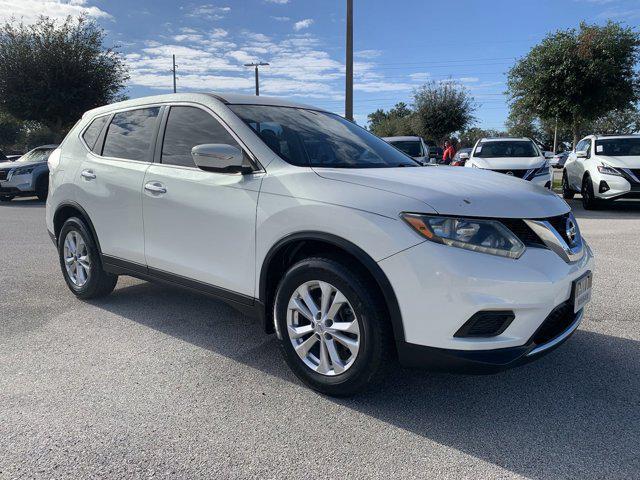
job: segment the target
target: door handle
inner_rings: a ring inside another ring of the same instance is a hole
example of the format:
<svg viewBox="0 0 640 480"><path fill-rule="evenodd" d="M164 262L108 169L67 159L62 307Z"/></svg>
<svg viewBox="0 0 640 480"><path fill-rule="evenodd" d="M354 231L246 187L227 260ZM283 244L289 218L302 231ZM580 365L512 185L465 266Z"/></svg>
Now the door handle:
<svg viewBox="0 0 640 480"><path fill-rule="evenodd" d="M81 176L86 179L88 180L92 180L96 178L96 175L90 170L84 170L81 172Z"/></svg>
<svg viewBox="0 0 640 480"><path fill-rule="evenodd" d="M152 193L161 194L163 194L167 192L166 188L160 183L158 182L149 182L145 184L144 189Z"/></svg>

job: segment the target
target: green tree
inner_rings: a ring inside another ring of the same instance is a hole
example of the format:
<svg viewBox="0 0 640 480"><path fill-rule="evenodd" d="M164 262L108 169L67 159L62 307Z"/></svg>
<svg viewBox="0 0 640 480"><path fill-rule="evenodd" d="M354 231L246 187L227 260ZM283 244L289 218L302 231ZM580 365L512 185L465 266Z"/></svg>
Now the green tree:
<svg viewBox="0 0 640 480"><path fill-rule="evenodd" d="M467 128L474 120L473 114L476 108L474 101L466 89L460 84L453 81L448 81L436 83L432 81L423 85L414 92L414 106L413 125L417 134L440 143L453 133Z"/></svg>
<svg viewBox="0 0 640 480"><path fill-rule="evenodd" d="M580 137L581 128L612 110L625 110L637 101L640 95L640 76L634 68L640 57L640 33L616 23L610 22L604 26L581 24L579 29L571 29L550 34L512 67L508 77L508 87L511 100L539 119L558 119L561 123L571 126L574 145Z"/></svg>
<svg viewBox="0 0 640 480"><path fill-rule="evenodd" d="M458 138L459 148L466 148L473 147L477 141L481 138L506 136L506 132L503 132L491 129L484 129L477 127L471 127L460 132Z"/></svg>
<svg viewBox="0 0 640 480"><path fill-rule="evenodd" d="M22 124L13 117L3 112L0 112L0 149L8 149L13 146L18 142L22 128Z"/></svg>
<svg viewBox="0 0 640 480"><path fill-rule="evenodd" d="M590 132L598 134L630 134L640 132L640 112L635 106L622 110L613 110L592 122L590 128Z"/></svg>
<svg viewBox="0 0 640 480"><path fill-rule="evenodd" d="M116 50L104 47L105 31L94 22L83 17L75 18L68 17L62 24L46 17L41 17L36 24L27 25L13 21L4 25L0 32L0 108L22 121L39 122L54 131L57 141L61 139L65 132L86 110L122 99L122 91L129 77L126 65Z"/></svg>
<svg viewBox="0 0 640 480"><path fill-rule="evenodd" d="M411 120L413 113L411 109L403 102L399 102L387 112L382 109L379 109L368 115L369 128L374 134L382 137L389 136L414 135L413 126Z"/></svg>

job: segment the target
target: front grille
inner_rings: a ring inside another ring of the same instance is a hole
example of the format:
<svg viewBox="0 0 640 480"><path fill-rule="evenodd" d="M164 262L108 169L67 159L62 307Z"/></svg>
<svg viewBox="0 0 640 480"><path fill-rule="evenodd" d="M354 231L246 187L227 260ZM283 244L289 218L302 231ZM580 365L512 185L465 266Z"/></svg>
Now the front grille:
<svg viewBox="0 0 640 480"><path fill-rule="evenodd" d="M501 219L500 222L504 225L522 241L526 245L532 245L543 246L544 244L538 236L523 220L517 219Z"/></svg>
<svg viewBox="0 0 640 480"><path fill-rule="evenodd" d="M8 176L9 170L0 170L0 180L6 180Z"/></svg>
<svg viewBox="0 0 640 480"><path fill-rule="evenodd" d="M567 236L566 232L566 228L567 218L569 217L569 213L561 216L551 217L546 220L552 225L552 226L561 236L568 245L572 245L572 243Z"/></svg>
<svg viewBox="0 0 640 480"><path fill-rule="evenodd" d="M629 169L635 176L636 178L640 180L640 169Z"/></svg>
<svg viewBox="0 0 640 480"><path fill-rule="evenodd" d="M520 178L524 178L526 174L529 170L525 169L506 169L502 170L492 170L498 173L509 174L515 177Z"/></svg>
<svg viewBox="0 0 640 480"><path fill-rule="evenodd" d="M554 339L564 332L575 320L576 316L573 310L573 304L571 301L567 301L554 309L548 316L531 338L531 342L536 345L546 344Z"/></svg>

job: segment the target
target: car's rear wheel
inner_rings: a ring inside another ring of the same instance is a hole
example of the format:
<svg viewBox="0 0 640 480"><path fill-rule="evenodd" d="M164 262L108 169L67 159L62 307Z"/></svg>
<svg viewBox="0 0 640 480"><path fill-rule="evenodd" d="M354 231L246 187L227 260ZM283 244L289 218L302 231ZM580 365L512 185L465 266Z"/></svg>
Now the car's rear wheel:
<svg viewBox="0 0 640 480"><path fill-rule="evenodd" d="M76 217L67 219L62 227L58 240L58 249L61 268L65 280L70 290L78 297L84 299L96 298L107 295L115 288L118 277L103 270L100 255L95 241L84 221Z"/></svg>
<svg viewBox="0 0 640 480"><path fill-rule="evenodd" d="M36 188L36 194L37 198L41 201L46 201L48 194L48 189L49 185L48 180L48 174L47 176L43 176L37 181Z"/></svg>
<svg viewBox="0 0 640 480"><path fill-rule="evenodd" d="M566 171L564 171L562 177L562 194L564 199L573 199L575 194L575 193L571 188L568 181L568 177Z"/></svg>
<svg viewBox="0 0 640 480"><path fill-rule="evenodd" d="M374 286L356 265L350 265L350 261L319 257L305 259L292 266L286 273L277 289L274 310L283 356L292 370L305 384L322 393L334 396L345 396L352 395L378 380L391 356L393 341L385 307L381 302Z"/></svg>
<svg viewBox="0 0 640 480"><path fill-rule="evenodd" d="M581 192L583 208L586 210L593 210L599 208L599 203L595 196L593 188L593 183L588 175L583 180Z"/></svg>

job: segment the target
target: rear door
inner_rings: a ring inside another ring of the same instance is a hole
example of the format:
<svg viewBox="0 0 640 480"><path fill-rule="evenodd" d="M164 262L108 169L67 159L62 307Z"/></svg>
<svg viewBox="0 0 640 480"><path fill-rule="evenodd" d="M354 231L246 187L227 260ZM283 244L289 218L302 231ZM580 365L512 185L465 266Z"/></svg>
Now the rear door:
<svg viewBox="0 0 640 480"><path fill-rule="evenodd" d="M146 171L143 194L143 213L145 229L145 253L149 271L159 276L170 274L170 279L238 300L237 293L241 294L247 302L253 301L255 277L255 228L258 193L262 178L262 174L227 174L204 171L197 168L191 156L191 148L201 144L230 144L246 151L240 143L210 111L195 104L172 105L165 113L157 146L156 162Z"/></svg>
<svg viewBox="0 0 640 480"><path fill-rule="evenodd" d="M152 106L118 112L113 115L94 120L83 133L83 140L88 151L77 174L76 184L79 188L77 200L89 215L96 231L103 254L134 263L144 264L144 242L141 193L145 173L151 163L162 106ZM98 134L95 133L101 121L106 124Z"/></svg>

